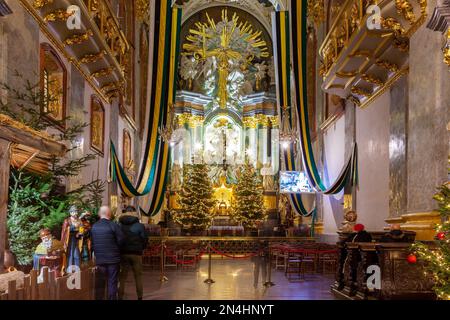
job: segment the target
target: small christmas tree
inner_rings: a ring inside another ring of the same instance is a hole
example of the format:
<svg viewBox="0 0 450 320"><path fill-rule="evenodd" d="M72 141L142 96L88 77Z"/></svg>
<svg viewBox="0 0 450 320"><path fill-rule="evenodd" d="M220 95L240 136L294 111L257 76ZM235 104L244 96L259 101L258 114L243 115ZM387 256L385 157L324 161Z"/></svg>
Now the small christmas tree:
<svg viewBox="0 0 450 320"><path fill-rule="evenodd" d="M263 191L261 180L252 165L247 163L243 167L240 171L237 184L234 190L234 203L232 213L233 219L238 222L242 223L243 226L250 229L256 229L258 222L264 220L266 217L266 213L264 208Z"/></svg>
<svg viewBox="0 0 450 320"><path fill-rule="evenodd" d="M438 203L438 205L442 223L436 226L436 246L432 248L425 244L417 241L413 246L413 249L418 258L426 262L425 265L426 272L433 276L435 284L434 289L439 299L450 300L450 223L449 219L450 213L450 182L448 182L439 188L439 192L433 197Z"/></svg>
<svg viewBox="0 0 450 320"><path fill-rule="evenodd" d="M175 221L181 224L191 231L195 232L204 230L210 226L212 221L214 207L216 203L212 186L208 173L208 167L204 164L194 164L189 168L185 167L184 179L181 192L179 194L179 199L180 209L173 212L173 217Z"/></svg>

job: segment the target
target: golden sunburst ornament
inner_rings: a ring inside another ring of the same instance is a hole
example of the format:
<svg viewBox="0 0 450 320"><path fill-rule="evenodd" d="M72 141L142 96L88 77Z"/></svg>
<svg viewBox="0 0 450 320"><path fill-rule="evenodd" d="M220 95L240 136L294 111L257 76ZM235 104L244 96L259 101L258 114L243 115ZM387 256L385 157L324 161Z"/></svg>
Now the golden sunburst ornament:
<svg viewBox="0 0 450 320"><path fill-rule="evenodd" d="M252 62L256 58L266 58L270 56L266 41L261 39L262 31L255 31L252 25L248 21L242 22L236 13L229 20L227 8L222 11L222 20L217 23L206 13L207 23L199 22L195 23L196 29L190 29L189 34L185 39L190 43L185 43L183 47L185 55L191 56L200 61L204 61L209 58L214 58L216 61L219 75L218 86L218 96L220 108L226 108L228 99L227 84L230 71L230 60L241 65L246 65Z"/></svg>

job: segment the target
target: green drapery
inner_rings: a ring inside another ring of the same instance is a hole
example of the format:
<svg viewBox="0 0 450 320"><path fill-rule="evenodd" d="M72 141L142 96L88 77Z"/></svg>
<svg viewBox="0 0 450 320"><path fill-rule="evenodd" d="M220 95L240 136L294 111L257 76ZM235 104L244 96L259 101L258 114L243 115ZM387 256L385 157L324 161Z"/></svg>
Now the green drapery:
<svg viewBox="0 0 450 320"><path fill-rule="evenodd" d="M168 117L168 106L174 102L176 91L176 80L180 43L180 35L182 11L178 7L171 8L172 0L157 0L153 2L155 7L154 32L154 57L149 116L148 123L148 132L145 140L146 144L138 180L135 187L128 178L122 165L119 160L113 142L110 146L111 168L111 176L118 184L123 193L130 197L147 195L149 201L149 209L148 214L152 216L158 213L162 205L168 177L170 155L169 150L169 144L161 139L158 129L166 125Z"/></svg>
<svg viewBox="0 0 450 320"><path fill-rule="evenodd" d="M357 185L358 178L357 161L357 147L356 143L353 144L352 151L348 158L344 167L336 180L330 187L326 187L320 175L315 161L310 133L307 99L307 69L306 65L307 49L307 0L291 1L292 40L293 54L293 61L292 61L294 76L296 104L297 111L296 114L300 129L300 139L303 162L310 182L316 191L325 194L337 194L342 190L348 182L353 186Z"/></svg>

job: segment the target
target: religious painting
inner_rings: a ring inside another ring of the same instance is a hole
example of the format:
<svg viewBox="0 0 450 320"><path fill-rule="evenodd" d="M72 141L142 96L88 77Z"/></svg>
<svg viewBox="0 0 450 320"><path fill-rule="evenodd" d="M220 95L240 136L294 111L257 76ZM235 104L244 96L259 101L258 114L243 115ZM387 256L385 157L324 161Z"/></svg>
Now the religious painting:
<svg viewBox="0 0 450 320"><path fill-rule="evenodd" d="M64 65L54 49L48 44L41 44L40 55L40 86L42 98L42 104L41 111L46 117L55 122L60 126L64 128L64 122L66 115L66 100L67 78L67 73Z"/></svg>
<svg viewBox="0 0 450 320"><path fill-rule="evenodd" d="M307 36L307 82L308 88L307 92L309 124L311 138L314 140L317 134L316 127L316 75L317 40L315 30L314 28L309 28Z"/></svg>
<svg viewBox="0 0 450 320"><path fill-rule="evenodd" d="M141 28L140 37L140 47L139 58L141 63L140 82L140 100L139 123L139 134L142 139L145 127L145 122L147 106L148 78L148 72L147 72L149 64L148 65L149 53L149 28L147 24L142 24Z"/></svg>
<svg viewBox="0 0 450 320"><path fill-rule="evenodd" d="M124 129L123 134L123 162L125 169L129 167L131 163L132 159L132 147L131 136L128 130Z"/></svg>
<svg viewBox="0 0 450 320"><path fill-rule="evenodd" d="M91 99L91 127L90 134L91 148L93 149L103 156L104 152L104 143L105 121L105 110L102 103L98 97L93 95Z"/></svg>

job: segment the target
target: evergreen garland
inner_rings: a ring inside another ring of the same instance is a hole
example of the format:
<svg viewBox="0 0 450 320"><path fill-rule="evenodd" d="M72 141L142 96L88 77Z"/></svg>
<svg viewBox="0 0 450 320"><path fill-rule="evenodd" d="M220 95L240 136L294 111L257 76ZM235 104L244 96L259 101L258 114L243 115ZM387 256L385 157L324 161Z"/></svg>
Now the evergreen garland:
<svg viewBox="0 0 450 320"><path fill-rule="evenodd" d="M182 188L180 192L178 201L180 205L180 209L174 210L173 215L174 221L186 227L193 232L200 231L207 229L211 224L213 216L213 210L216 203L212 186L208 173L208 167L204 164L196 164L189 166L185 166L184 170L185 170Z"/></svg>
<svg viewBox="0 0 450 320"><path fill-rule="evenodd" d="M263 189L261 179L257 174L254 168L251 164L247 163L241 169L238 177L238 181L233 191L234 197L234 203L232 213L233 219L238 222L242 223L243 226L250 229L257 229L257 223L267 218L267 214L264 208Z"/></svg>

